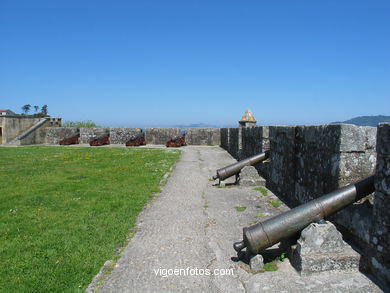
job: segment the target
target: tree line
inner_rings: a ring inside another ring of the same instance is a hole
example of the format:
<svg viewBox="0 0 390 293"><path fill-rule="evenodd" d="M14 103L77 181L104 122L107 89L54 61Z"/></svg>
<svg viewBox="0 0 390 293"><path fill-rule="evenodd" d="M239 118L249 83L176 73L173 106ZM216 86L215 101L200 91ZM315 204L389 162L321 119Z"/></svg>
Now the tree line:
<svg viewBox="0 0 390 293"><path fill-rule="evenodd" d="M35 113L31 115L39 117L44 117L49 116L48 113L48 107L45 103L41 108L38 105L34 105L33 107L35 111ZM28 115L32 107L30 104L25 104L27 105L23 105L21 108L23 112L22 115Z"/></svg>

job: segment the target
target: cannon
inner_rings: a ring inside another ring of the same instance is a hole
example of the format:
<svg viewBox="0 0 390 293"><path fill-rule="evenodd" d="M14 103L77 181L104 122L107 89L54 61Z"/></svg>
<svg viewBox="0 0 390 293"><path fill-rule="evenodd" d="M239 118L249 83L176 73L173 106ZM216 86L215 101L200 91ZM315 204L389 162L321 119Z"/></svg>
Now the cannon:
<svg viewBox="0 0 390 293"><path fill-rule="evenodd" d="M368 177L340 189L327 194L294 208L286 212L259 223L243 229L243 241L234 243L233 247L238 252L246 247L249 252L253 254L257 254L261 251L279 242L283 239L290 237L297 233L313 222L317 222L330 215L335 213L353 203L372 193L375 189L374 184L374 175Z"/></svg>
<svg viewBox="0 0 390 293"><path fill-rule="evenodd" d="M246 166L252 166L269 158L269 151L264 152L245 159L238 162L217 170L215 175L211 178L214 180L218 179L222 181L223 180L237 174Z"/></svg>
<svg viewBox="0 0 390 293"><path fill-rule="evenodd" d="M176 136L172 138L166 143L166 147L177 147L186 146L185 137L185 135L181 135L183 136Z"/></svg>
<svg viewBox="0 0 390 293"><path fill-rule="evenodd" d="M144 133L140 133L138 134L130 137L130 138L126 143L125 145L128 146L135 146L146 145L145 135Z"/></svg>
<svg viewBox="0 0 390 293"><path fill-rule="evenodd" d="M71 137L69 137L59 141L59 144L62 145L66 145L79 144L79 139L80 135L79 134Z"/></svg>
<svg viewBox="0 0 390 293"><path fill-rule="evenodd" d="M110 136L104 136L90 140L89 144L91 145L89 146L97 146L108 145L110 144L109 137Z"/></svg>

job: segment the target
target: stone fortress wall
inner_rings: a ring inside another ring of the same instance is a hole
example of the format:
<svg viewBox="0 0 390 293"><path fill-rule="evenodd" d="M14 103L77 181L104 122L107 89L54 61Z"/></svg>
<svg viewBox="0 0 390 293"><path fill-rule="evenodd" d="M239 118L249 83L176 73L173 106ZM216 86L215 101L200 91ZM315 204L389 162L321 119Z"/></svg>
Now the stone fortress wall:
<svg viewBox="0 0 390 293"><path fill-rule="evenodd" d="M60 126L61 122L61 118L42 117L16 116L8 115L0 117L0 126L2 134L0 138L0 144L26 145L37 144L42 144L46 142L46 130L49 128L56 127Z"/></svg>
<svg viewBox="0 0 390 293"><path fill-rule="evenodd" d="M60 140L79 134L81 144L88 144L91 139L103 136L109 136L111 144L124 144L133 136L142 133L142 129L138 128L82 128L60 127L55 128L46 128L46 137L45 144L58 144ZM176 136L186 133L186 141L188 145L197 145L220 146L220 128L196 128L184 129L182 130L178 128L146 128L144 131L147 144L158 145L164 145L167 141Z"/></svg>
<svg viewBox="0 0 390 293"><path fill-rule="evenodd" d="M332 125L308 126L258 126L247 128L221 128L221 146L238 160L245 158L270 149L270 160L256 167L261 175L267 179L267 187L292 208L344 186L375 173L376 177L376 193L365 200L354 204L332 216L330 220L342 231L345 238L350 241L360 250L363 257L361 263L362 269L373 272L383 283L390 283L390 184L390 124L380 124L377 136L377 127L362 127L346 124L336 124Z"/></svg>
<svg viewBox="0 0 390 293"><path fill-rule="evenodd" d="M143 130L139 128L75 128L55 127L55 123L51 125L42 125L47 127L40 127L37 133L32 132L26 136L24 144L35 143L58 144L60 140L79 134L81 144L87 144L91 139L108 135L112 144L124 144L131 136L144 132L147 144L164 144L173 137L185 133L187 145L219 145L226 150L236 159L240 160L270 149L270 159L255 167L267 181L267 187L291 207L301 204L374 173L376 174L376 193L368 199L350 206L330 218L343 233L344 237L352 242L360 249L363 256L361 265L363 269L373 272L378 279L385 283L390 283L390 168L390 124L380 124L378 128L340 124L313 126L264 126L221 128L193 128L189 129L169 128L147 128Z"/></svg>

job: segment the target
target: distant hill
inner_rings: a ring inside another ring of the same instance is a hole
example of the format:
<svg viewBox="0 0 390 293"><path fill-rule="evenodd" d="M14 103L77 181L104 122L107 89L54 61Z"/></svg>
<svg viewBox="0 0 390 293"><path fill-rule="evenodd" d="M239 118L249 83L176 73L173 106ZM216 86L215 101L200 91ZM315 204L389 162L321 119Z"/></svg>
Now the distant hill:
<svg viewBox="0 0 390 293"><path fill-rule="evenodd" d="M340 123L353 124L359 126L371 126L375 127L381 122L390 122L390 116L378 115L376 116L361 116L357 117L341 122L334 122L331 124Z"/></svg>
<svg viewBox="0 0 390 293"><path fill-rule="evenodd" d="M213 125L202 123L196 123L198 124L181 125L175 125L174 127L183 129L186 128L219 128L219 126Z"/></svg>

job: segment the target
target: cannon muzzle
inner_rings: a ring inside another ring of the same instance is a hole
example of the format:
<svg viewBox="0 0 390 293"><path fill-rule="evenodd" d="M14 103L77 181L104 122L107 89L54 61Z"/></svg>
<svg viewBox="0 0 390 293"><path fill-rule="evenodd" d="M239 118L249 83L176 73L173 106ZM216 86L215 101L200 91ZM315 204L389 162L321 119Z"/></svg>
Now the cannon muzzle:
<svg viewBox="0 0 390 293"><path fill-rule="evenodd" d="M238 173L246 166L252 166L269 158L269 150L264 152L256 155L240 161L231 165L225 167L217 170L215 175L211 178L214 180L218 179L223 180L232 176Z"/></svg>
<svg viewBox="0 0 390 293"><path fill-rule="evenodd" d="M303 229L311 223L318 221L338 211L375 191L374 182L374 177L373 175L366 178L313 200L281 214L243 229L243 241L234 243L233 247L238 252L246 247L249 252L256 254L265 249L281 241L282 239L290 237Z"/></svg>

